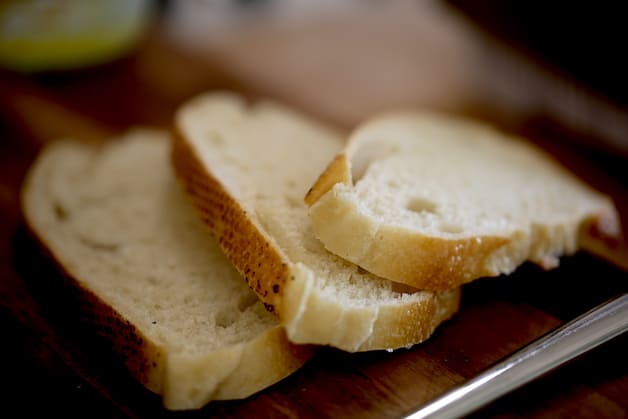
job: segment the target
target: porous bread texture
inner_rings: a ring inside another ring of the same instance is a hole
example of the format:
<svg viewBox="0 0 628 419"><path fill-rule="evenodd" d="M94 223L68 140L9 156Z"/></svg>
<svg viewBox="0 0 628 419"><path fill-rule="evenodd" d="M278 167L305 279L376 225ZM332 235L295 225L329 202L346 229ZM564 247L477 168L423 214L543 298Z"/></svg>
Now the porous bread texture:
<svg viewBox="0 0 628 419"><path fill-rule="evenodd" d="M291 344L274 316L267 311L224 255L211 237L174 177L169 160L170 144L168 136L161 132L140 130L111 141L97 149L72 141L55 142L43 150L30 171L24 186L22 198L25 217L30 227L83 294L98 332L114 340L114 347L121 352L130 371L151 391L162 394L165 407L174 410L199 408L211 400L244 398L278 381L300 367L310 356L312 349Z"/></svg>
<svg viewBox="0 0 628 419"><path fill-rule="evenodd" d="M404 348L429 338L437 326L456 312L459 304L459 289L441 293L417 292L404 293L394 289L393 283L364 272L358 267L326 251L312 233L303 196L325 164L341 148L340 136L331 129L279 104L263 101L249 106L240 97L224 93L210 93L196 98L185 104L176 114L173 159L176 170L206 222L226 254L269 308L277 313L292 342L329 345L348 351Z"/></svg>
<svg viewBox="0 0 628 419"><path fill-rule="evenodd" d="M380 276L421 289L442 290L458 286L478 278L510 273L528 259L548 270L558 265L560 256L574 253L592 241L617 243L622 239L619 218L611 200L587 186L534 146L477 122L444 115L407 111L379 116L360 125L350 137L345 149L334 158L306 196L314 232L328 250Z"/></svg>

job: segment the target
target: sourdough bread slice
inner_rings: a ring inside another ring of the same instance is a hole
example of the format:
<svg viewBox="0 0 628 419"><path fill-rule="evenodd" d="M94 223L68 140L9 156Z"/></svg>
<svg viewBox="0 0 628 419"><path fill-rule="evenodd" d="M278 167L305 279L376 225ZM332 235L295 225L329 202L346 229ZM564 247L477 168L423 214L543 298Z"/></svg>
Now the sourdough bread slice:
<svg viewBox="0 0 628 419"><path fill-rule="evenodd" d="M587 186L535 147L480 123L449 116L409 111L382 115L364 123L352 134L344 150L334 158L306 196L314 232L328 250L380 276L421 289L444 290L483 277L510 273L527 259L547 269L557 266L560 258L594 242L619 243L621 234L618 215L611 200Z"/></svg>
<svg viewBox="0 0 628 419"><path fill-rule="evenodd" d="M326 251L312 233L303 196L328 161L342 147L341 137L331 129L279 104L263 101L249 106L240 97L222 92L197 97L186 104L177 112L173 161L177 172L223 250L268 307L277 314L293 342L329 345L348 351L359 351L405 347L422 341L430 336L437 326L456 312L459 302L459 289L438 293L396 290L391 282L364 272L358 267Z"/></svg>
<svg viewBox="0 0 628 419"><path fill-rule="evenodd" d="M113 347L123 355L126 366L147 388L162 395L165 407L174 410L199 408L210 400L244 398L280 380L300 367L309 358L312 348L291 345L274 316L268 312L226 258L211 237L174 177L169 161L170 145L168 136L160 132L141 130L111 141L97 149L77 142L65 141L53 143L43 150L32 167L23 187L22 200L25 217L30 228L66 273L71 284L79 289L86 316L92 317L97 332L113 340Z"/></svg>

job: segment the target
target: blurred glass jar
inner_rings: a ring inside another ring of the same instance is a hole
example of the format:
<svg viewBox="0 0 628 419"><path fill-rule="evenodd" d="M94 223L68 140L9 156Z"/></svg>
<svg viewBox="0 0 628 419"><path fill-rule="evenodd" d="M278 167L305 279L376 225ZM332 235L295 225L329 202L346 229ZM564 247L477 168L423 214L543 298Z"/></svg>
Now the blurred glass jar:
<svg viewBox="0 0 628 419"><path fill-rule="evenodd" d="M22 72L32 72L81 68L99 64L115 59L125 54L134 47L148 26L153 14L153 2L149 0L2 0L0 4L0 66Z"/></svg>

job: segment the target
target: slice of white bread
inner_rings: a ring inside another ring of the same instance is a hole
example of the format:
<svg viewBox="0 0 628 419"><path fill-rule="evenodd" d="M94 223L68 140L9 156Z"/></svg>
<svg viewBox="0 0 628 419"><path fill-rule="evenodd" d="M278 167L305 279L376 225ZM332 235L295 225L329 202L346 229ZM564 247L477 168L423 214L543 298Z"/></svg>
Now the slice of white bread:
<svg viewBox="0 0 628 419"><path fill-rule="evenodd" d="M113 347L123 355L126 366L137 379L149 389L162 395L165 408L174 410L199 408L211 400L244 398L282 379L300 367L312 353L313 348L293 345L287 339L275 316L269 313L226 258L209 234L173 174L169 159L170 147L169 136L159 131L140 130L131 132L98 148L76 142L62 141L50 144L42 151L30 171L23 187L22 200L24 214L30 228L68 276L69 281L81 291L85 315L91 317L97 332L113 340Z"/></svg>
<svg viewBox="0 0 628 419"><path fill-rule="evenodd" d="M437 326L456 312L459 305L459 289L439 293L396 290L393 283L364 272L358 267L326 251L312 233L303 196L329 160L342 147L341 137L329 128L279 104L263 101L249 105L237 96L224 93L208 93L186 103L176 114L173 162L177 172L226 254L269 308L277 314L293 342L329 345L348 351L359 351L405 347L422 341L430 336Z"/></svg>
<svg viewBox="0 0 628 419"><path fill-rule="evenodd" d="M603 242L617 245L622 239L619 218L611 200L587 186L534 146L477 122L444 115L409 111L382 115L364 123L355 130L344 149L331 162L307 195L313 230L328 250L380 276L421 289L444 290L483 277L510 273L528 259L547 269L557 266L560 256L573 253L589 243Z"/></svg>

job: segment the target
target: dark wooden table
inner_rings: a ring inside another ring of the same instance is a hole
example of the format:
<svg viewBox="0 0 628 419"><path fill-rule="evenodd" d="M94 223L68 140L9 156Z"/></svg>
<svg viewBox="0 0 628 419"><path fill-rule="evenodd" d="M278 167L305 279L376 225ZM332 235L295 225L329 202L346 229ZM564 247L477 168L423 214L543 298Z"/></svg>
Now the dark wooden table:
<svg viewBox="0 0 628 419"><path fill-rule="evenodd" d="M511 77L494 70L502 63L512 62L503 48L484 34L476 33L475 45L482 45L482 59L469 62L468 72L486 75L486 79L462 80L448 71L397 72L381 83L368 92L368 77L359 84L343 83L356 77L349 61L337 65L337 72L325 72L329 86L305 76L319 73L316 66L334 64L315 62L305 73L286 65L285 32L259 29L232 41L227 48L214 45L206 49L177 48L159 25L131 56L88 70L26 76L0 72L0 312L2 375L0 394L3 412L16 412L19 417L37 414L90 417L158 417L176 415L161 408L159 399L137 384L98 341L90 339L63 307L64 296L46 285L58 273L47 263L22 227L18 188L29 165L43 143L62 136L101 140L135 125L152 125L169 128L176 106L196 93L212 89L230 89L255 97L266 96L281 100L317 116L350 128L356 121L380 109L399 104L421 105L483 118L540 144L588 181L615 198L626 228L628 185L624 151L596 130L582 130L582 119L571 124L560 115L561 103L532 111L515 106L483 82ZM483 279L465 286L461 313L441 327L429 341L408 350L354 354L326 349L296 374L244 401L214 402L200 411L175 414L198 417L398 417L478 373L496 361L557 326L627 288L627 274L587 254L563 258L560 268L546 273L528 264L507 278ZM548 417L591 418L628 416L628 337L624 335L479 411L477 417ZM545 92L534 91L556 76L518 55L525 65L521 71L531 83L524 89L513 87L514 95L542 97ZM399 32L382 31L399 47L399 40L418 35L390 15L388 25ZM388 53L389 66L411 70L418 63ZM304 26L290 39L292 43L319 32L315 26ZM327 48L349 48L357 36L350 34L347 43L319 46L323 58ZM593 95L591 108L610 106L603 98ZM427 86L440 77L439 89L417 89L415 83ZM374 30L368 17L364 29ZM382 41L379 49L392 46Z"/></svg>

